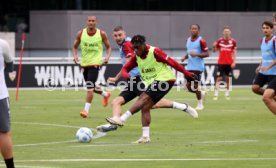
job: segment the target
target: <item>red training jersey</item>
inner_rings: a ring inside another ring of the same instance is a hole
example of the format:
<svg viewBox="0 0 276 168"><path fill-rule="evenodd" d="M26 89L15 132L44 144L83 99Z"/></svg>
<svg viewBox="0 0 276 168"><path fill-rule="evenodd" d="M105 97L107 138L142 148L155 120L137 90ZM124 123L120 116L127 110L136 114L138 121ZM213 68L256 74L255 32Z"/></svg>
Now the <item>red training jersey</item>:
<svg viewBox="0 0 276 168"><path fill-rule="evenodd" d="M237 47L236 41L232 38L228 39L230 40L226 40L223 38L221 38L216 41L216 44L217 42L216 46L219 50L219 55L218 64L231 64L233 63L233 59L232 56L234 51Z"/></svg>

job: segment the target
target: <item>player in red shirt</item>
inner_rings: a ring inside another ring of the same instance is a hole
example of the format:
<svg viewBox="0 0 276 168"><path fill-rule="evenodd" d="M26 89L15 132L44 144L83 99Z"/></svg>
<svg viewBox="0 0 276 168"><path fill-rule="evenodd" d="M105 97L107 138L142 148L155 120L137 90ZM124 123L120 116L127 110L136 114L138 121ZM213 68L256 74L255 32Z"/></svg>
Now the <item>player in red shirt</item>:
<svg viewBox="0 0 276 168"><path fill-rule="evenodd" d="M229 80L232 75L232 70L236 65L236 56L237 46L236 42L231 36L231 30L229 26L225 26L223 30L223 37L218 39L218 40L213 43L213 49L212 47L213 52L215 52L219 49L218 67L216 83L215 84L214 100L218 100L218 91L220 83L223 79L224 76L227 88L225 92L225 96L228 101L230 99L229 94L230 80Z"/></svg>

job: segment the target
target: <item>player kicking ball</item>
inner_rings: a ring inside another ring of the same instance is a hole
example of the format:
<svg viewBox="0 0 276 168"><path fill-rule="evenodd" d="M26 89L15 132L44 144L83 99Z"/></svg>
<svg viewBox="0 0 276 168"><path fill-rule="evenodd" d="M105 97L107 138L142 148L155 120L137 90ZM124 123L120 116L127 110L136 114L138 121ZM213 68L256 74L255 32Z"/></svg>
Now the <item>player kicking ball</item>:
<svg viewBox="0 0 276 168"><path fill-rule="evenodd" d="M186 76L194 78L197 78L197 76L190 72L186 71L184 67L175 61L160 49L146 44L145 37L141 35L137 35L132 38L131 42L135 51L136 56L132 57L126 65L121 69L121 74L125 79L132 80L129 73L133 68L138 67L140 72L140 74L146 89L145 89L139 93L139 98L130 109L121 116L106 117L106 120L111 124L116 125L122 127L127 120L134 114L141 110L142 114L142 119L143 133L142 137L134 143L150 143L150 138L149 129L151 118L150 114L150 110L155 104L158 105L158 103L170 90L174 84L176 78L173 72L167 65L168 65L181 72ZM197 113L193 113L194 117L196 118L198 117ZM186 105L188 109L190 107Z"/></svg>

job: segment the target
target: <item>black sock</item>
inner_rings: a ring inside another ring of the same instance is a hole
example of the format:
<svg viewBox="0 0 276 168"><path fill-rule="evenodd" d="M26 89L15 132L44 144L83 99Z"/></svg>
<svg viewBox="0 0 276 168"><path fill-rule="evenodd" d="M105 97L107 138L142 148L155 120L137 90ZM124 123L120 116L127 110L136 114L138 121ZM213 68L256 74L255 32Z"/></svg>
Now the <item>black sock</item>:
<svg viewBox="0 0 276 168"><path fill-rule="evenodd" d="M13 158L9 158L11 159L5 159L5 163L7 167L8 168L14 168L14 165Z"/></svg>

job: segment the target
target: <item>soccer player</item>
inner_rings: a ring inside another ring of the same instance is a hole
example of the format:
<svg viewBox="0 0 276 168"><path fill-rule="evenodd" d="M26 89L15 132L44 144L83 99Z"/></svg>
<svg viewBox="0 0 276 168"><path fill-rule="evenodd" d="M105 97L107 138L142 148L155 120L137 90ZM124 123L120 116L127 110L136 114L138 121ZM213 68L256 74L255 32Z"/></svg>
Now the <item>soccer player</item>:
<svg viewBox="0 0 276 168"><path fill-rule="evenodd" d="M209 56L208 48L205 40L200 36L199 37L200 27L198 24L194 24L190 26L191 35L187 40L186 45L187 49L187 53L184 57L180 58L183 63L187 58L188 60L186 68L189 72L190 72L194 73L198 78L196 80L188 76L185 77L187 81L186 86L189 91L196 94L196 95L198 102L197 107L194 109L199 110L203 110L204 108L203 101L205 94L205 92L200 90L200 80L202 72L204 72L205 66L203 57L204 58L205 58Z"/></svg>
<svg viewBox="0 0 276 168"><path fill-rule="evenodd" d="M13 59L11 55L10 48L7 42L1 39L0 40L0 150L3 157L5 161L6 165L7 168L14 168L13 156L12 141L10 127L10 117L9 100L9 96L7 88L5 81L4 70L6 65L6 69L8 70L10 79L13 80L15 79L15 73L13 70Z"/></svg>
<svg viewBox="0 0 276 168"><path fill-rule="evenodd" d="M87 23L87 27L84 28L78 32L73 47L72 51L73 53L74 61L77 65L78 61L78 48L80 45L81 51L81 61L80 65L83 70L83 75L86 82L87 89L86 102L84 108L80 113L81 117L86 118L88 117L91 104L93 97L93 93L101 94L104 97L103 101L103 105L105 108L108 104L108 100L111 94L108 92L103 91L100 87L94 85L98 77L99 70L102 64L107 64L109 60L111 53L111 49L109 41L105 32L97 28L96 27L97 21L95 16L88 16L86 23ZM106 55L102 63L103 45L104 44L106 48Z"/></svg>
<svg viewBox="0 0 276 168"><path fill-rule="evenodd" d="M235 40L231 36L231 30L229 26L225 26L223 29L223 37L218 39L218 40L213 43L213 49L212 47L213 52L216 52L219 48L218 68L217 76L215 85L214 100L218 100L219 91L219 87L220 83L223 79L225 76L226 86L225 96L228 101L230 99L229 95L230 79L232 75L232 70L236 65L236 59L237 45Z"/></svg>
<svg viewBox="0 0 276 168"><path fill-rule="evenodd" d="M141 110L142 114L143 136L139 139L138 139L137 143L146 143L150 142L149 131L149 127L151 119L150 113L150 109L160 100L168 93L174 84L176 78L174 74L171 69L166 65L168 65L179 71L183 73L187 76L197 78L194 74L185 70L185 68L170 57L160 49L146 44L145 36L140 35L136 35L132 38L131 42L135 51L136 56L131 58L129 62L122 68L121 73L122 77L129 79L131 78L129 72L134 68L138 66L143 82L146 88L140 95L138 99L131 108L120 117L107 117L106 119L109 123L120 126L123 126L126 121L134 114Z"/></svg>
<svg viewBox="0 0 276 168"><path fill-rule="evenodd" d="M268 88L273 88L270 83L275 77L276 75L276 68L275 63L276 59L275 50L275 41L276 37L273 34L273 23L269 21L266 21L262 23L262 29L264 36L261 40L261 47L260 45L261 50L262 60L261 64L256 68L256 75L253 81L252 90L255 93L259 95L263 95L265 89L262 87L266 84L268 84Z"/></svg>
<svg viewBox="0 0 276 168"><path fill-rule="evenodd" d="M140 95L145 87L145 86L141 79L140 73L138 67L135 67L129 72L131 80L128 80L128 85L125 89L125 90L121 92L119 96L115 98L112 102L112 109L113 117L115 117L119 118L121 114L121 106L127 103L135 98ZM124 30L122 26L118 26L114 28L113 33L113 37L119 47L120 55L122 62L123 66L124 65L132 58L130 57L135 57L135 55L131 41L130 43L131 38L126 36L126 32ZM153 106L153 108L174 108L186 112L192 116L192 117L197 118L198 116L197 112L191 107L184 103L179 103L164 99L162 99ZM107 124L98 126L97 129L98 131L105 132L111 131L117 129L117 125L109 124L110 123ZM109 83L114 83L120 79L121 73L117 73L116 77L110 77L108 80ZM145 129L147 128L142 128Z"/></svg>

